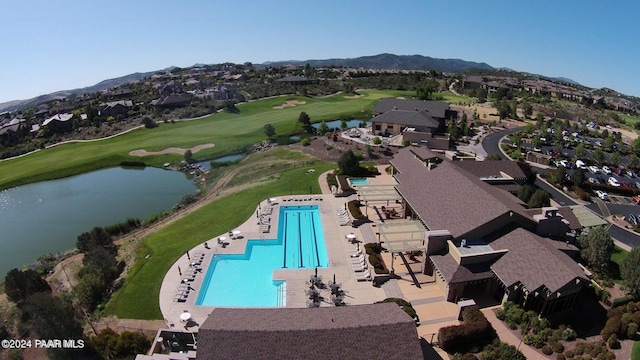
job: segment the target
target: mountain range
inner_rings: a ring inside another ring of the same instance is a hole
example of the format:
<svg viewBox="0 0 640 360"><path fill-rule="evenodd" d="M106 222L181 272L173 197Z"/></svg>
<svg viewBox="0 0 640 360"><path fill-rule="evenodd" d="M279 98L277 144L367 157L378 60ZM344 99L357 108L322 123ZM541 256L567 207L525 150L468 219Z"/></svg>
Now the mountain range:
<svg viewBox="0 0 640 360"><path fill-rule="evenodd" d="M376 55L353 58L339 58L319 60L308 60L270 61L259 65L264 66L302 65L307 64L316 67L320 67L333 65L356 68L363 68L385 70L432 70L452 73L466 71L474 69L489 71L497 69L483 62L475 62L458 59L442 59L419 55L397 55L385 53ZM65 98L72 95L78 95L105 90L120 85L137 81L150 76L159 71L164 71L175 67L170 67L165 69L141 73L135 73L120 77L102 81L92 86L70 90L63 90L26 100L16 100L0 104L0 112L7 111L13 111L47 102L52 100ZM563 81L575 83L569 79L563 79Z"/></svg>

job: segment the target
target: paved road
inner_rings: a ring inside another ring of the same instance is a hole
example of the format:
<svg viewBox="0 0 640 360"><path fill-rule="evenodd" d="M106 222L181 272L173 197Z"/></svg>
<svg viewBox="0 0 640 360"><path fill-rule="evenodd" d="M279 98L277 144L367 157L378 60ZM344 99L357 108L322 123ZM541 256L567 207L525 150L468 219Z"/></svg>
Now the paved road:
<svg viewBox="0 0 640 360"><path fill-rule="evenodd" d="M525 128L523 127L516 128L505 130L493 133L488 135L483 139L482 144L483 147L488 154L498 153L501 157L505 158L499 150L499 142L501 138L508 134L518 131Z"/></svg>

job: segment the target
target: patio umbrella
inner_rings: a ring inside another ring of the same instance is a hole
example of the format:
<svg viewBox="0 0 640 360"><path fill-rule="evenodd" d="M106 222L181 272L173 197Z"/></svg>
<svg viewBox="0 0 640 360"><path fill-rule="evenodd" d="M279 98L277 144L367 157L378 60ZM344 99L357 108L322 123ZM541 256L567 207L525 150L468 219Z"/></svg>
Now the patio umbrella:
<svg viewBox="0 0 640 360"><path fill-rule="evenodd" d="M316 266L315 268L315 275L316 279L318 275L318 270Z"/></svg>
<svg viewBox="0 0 640 360"><path fill-rule="evenodd" d="M333 278L333 282L335 285L336 281L336 275L334 272Z"/></svg>
<svg viewBox="0 0 640 360"><path fill-rule="evenodd" d="M180 266L178 266L179 275L182 276L182 274Z"/></svg>
<svg viewBox="0 0 640 360"><path fill-rule="evenodd" d="M190 255L188 251L187 250L186 254L189 260L191 260L190 257Z"/></svg>

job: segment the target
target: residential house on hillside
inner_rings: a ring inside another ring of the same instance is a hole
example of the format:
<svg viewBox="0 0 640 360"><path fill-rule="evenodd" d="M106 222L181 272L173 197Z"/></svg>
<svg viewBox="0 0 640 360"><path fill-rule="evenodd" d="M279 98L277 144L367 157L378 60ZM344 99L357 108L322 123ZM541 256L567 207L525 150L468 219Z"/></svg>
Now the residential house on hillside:
<svg viewBox="0 0 640 360"><path fill-rule="evenodd" d="M381 99L373 108L372 130L374 134L385 136L391 136L403 134L403 138L413 143L421 143L436 149L449 149L449 137L443 133L446 127L445 120L457 120L457 112L450 109L448 103L444 102L420 100L406 100L390 98Z"/></svg>
<svg viewBox="0 0 640 360"><path fill-rule="evenodd" d="M480 165L469 165L465 162L453 162L439 159L438 155L424 147L408 147L399 151L391 161L397 185L396 189L403 199L405 215L418 221L426 228L425 245L426 258L425 273L433 276L444 291L446 299L453 302L482 293L504 301L513 301L542 314L546 314L572 308L581 290L589 281L583 270L570 256L578 250L569 240L570 224L555 208L526 209L516 197L485 180L483 175L494 174L496 170L479 171ZM507 172L511 172L514 179L521 179L521 174L511 165L506 165ZM497 168L496 162L483 162Z"/></svg>
<svg viewBox="0 0 640 360"><path fill-rule="evenodd" d="M308 84L313 82L313 79L307 77L305 76L293 75L291 76L286 76L282 78L275 80L278 82L287 83L291 84L298 85Z"/></svg>
<svg viewBox="0 0 640 360"><path fill-rule="evenodd" d="M191 100L191 94L172 94L174 95L163 96L158 99L152 100L150 104L158 108L174 108L181 107L185 106L189 104Z"/></svg>
<svg viewBox="0 0 640 360"><path fill-rule="evenodd" d="M50 132L56 133L60 133L67 132L72 130L73 124L71 120L73 118L73 114L69 113L64 113L60 114L57 114L44 120L41 125L41 127L48 128Z"/></svg>
<svg viewBox="0 0 640 360"><path fill-rule="evenodd" d="M132 109L133 105L132 100L121 100L117 101L102 103L99 106L98 115L106 117L111 116L123 115L127 115L128 111Z"/></svg>

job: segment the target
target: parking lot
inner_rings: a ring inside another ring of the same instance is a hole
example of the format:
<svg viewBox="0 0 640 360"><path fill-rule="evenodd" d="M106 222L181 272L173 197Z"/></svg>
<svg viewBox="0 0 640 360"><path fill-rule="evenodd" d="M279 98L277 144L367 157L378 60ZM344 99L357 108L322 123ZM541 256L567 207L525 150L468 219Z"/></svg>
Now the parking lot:
<svg viewBox="0 0 640 360"><path fill-rule="evenodd" d="M620 205L625 205L636 206L636 205L630 197L621 196L617 195L609 195L608 197L610 202L613 204Z"/></svg>

